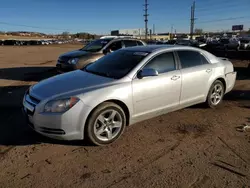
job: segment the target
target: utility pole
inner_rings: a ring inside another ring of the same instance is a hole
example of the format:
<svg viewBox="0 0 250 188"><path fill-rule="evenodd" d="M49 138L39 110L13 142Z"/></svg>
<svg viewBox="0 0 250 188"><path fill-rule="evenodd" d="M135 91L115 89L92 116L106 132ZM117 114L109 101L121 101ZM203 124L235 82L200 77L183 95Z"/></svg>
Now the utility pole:
<svg viewBox="0 0 250 188"><path fill-rule="evenodd" d="M155 24L153 24L153 35L155 35Z"/></svg>
<svg viewBox="0 0 250 188"><path fill-rule="evenodd" d="M195 14L195 1L194 1L192 6L191 7L191 16L190 31L190 38L193 39L194 28Z"/></svg>
<svg viewBox="0 0 250 188"><path fill-rule="evenodd" d="M173 39L173 24L171 24L171 30L170 39Z"/></svg>
<svg viewBox="0 0 250 188"><path fill-rule="evenodd" d="M143 15L145 18L144 22L145 20L145 40L147 40L148 32L148 15L149 17L148 11L148 7L149 3L148 5L147 0L145 0L145 5L144 3L145 8L145 10L144 8L145 14Z"/></svg>

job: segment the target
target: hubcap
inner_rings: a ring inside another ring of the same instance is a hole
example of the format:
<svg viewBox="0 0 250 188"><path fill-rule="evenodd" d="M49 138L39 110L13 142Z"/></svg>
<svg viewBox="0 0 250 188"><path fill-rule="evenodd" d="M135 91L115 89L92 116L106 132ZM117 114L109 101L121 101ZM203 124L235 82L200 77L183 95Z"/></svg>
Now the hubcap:
<svg viewBox="0 0 250 188"><path fill-rule="evenodd" d="M111 110L107 110L101 113L97 118L94 125L94 133L97 138L102 141L109 141L111 140L118 135L121 130L122 126L122 118L119 112L113 109Z"/></svg>
<svg viewBox="0 0 250 188"><path fill-rule="evenodd" d="M223 96L223 88L220 84L216 84L213 89L212 92L211 97L210 95L211 102L214 106L215 105L219 104Z"/></svg>

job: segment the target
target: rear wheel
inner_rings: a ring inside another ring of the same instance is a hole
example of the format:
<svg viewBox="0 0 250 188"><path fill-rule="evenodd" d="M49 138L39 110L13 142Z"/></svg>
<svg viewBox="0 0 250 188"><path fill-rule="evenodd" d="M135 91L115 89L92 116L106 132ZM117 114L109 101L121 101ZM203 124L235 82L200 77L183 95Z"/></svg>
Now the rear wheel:
<svg viewBox="0 0 250 188"><path fill-rule="evenodd" d="M104 145L109 144L113 142L119 138L124 131L125 129L126 123L126 119L125 114L121 107L113 103L109 102L105 102L96 108L90 116L89 120L88 120L86 129L85 134L85 135L90 142L95 145Z"/></svg>
<svg viewBox="0 0 250 188"><path fill-rule="evenodd" d="M221 104L223 99L224 93L224 87L223 83L219 80L216 80L212 85L209 90L207 98L206 103L210 108L215 108Z"/></svg>

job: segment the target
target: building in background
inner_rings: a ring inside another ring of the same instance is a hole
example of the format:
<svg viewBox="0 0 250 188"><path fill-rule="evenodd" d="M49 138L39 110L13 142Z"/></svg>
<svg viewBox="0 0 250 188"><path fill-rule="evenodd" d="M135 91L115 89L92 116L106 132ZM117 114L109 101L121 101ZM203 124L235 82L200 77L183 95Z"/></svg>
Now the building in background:
<svg viewBox="0 0 250 188"><path fill-rule="evenodd" d="M115 30L111 31L111 35L113 36L117 36L121 35L126 36L132 36L139 37L145 35L145 29L141 29L140 28L136 29L127 29Z"/></svg>
<svg viewBox="0 0 250 188"><path fill-rule="evenodd" d="M141 28L142 29L138 28L139 29L125 29L115 30L111 31L111 36L131 36L135 38L141 39L145 39L145 29ZM149 32L148 35L148 39L151 40L159 40L163 41L166 40L170 40L171 36L171 34L169 32L153 34ZM174 35L173 33L173 38L177 39L178 38L190 38L189 34L185 33L175 33ZM199 35L194 35L194 37L197 37L201 35Z"/></svg>

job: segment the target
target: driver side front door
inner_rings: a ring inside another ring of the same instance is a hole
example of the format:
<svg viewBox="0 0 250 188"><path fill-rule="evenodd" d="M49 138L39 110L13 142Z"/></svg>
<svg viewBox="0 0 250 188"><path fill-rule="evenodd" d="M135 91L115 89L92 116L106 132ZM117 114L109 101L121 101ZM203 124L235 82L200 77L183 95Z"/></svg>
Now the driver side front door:
<svg viewBox="0 0 250 188"><path fill-rule="evenodd" d="M134 113L134 118L139 121L145 119L163 114L176 108L179 106L181 86L181 72L177 68L175 58L173 52L162 53L157 55L146 64L143 68L148 69L153 69L159 72L159 76L145 77L141 79L135 78L132 82L133 93Z"/></svg>

